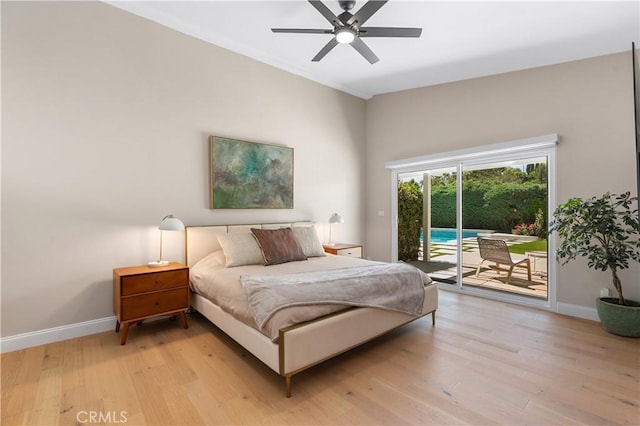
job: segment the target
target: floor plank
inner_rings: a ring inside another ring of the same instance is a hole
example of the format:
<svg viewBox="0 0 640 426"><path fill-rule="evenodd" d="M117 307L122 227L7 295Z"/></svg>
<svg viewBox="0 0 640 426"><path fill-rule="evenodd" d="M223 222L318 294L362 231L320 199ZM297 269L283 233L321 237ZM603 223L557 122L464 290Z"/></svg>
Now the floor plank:
<svg viewBox="0 0 640 426"><path fill-rule="evenodd" d="M200 315L189 316L190 327L186 330L169 321L157 321L132 328L126 346L120 346L117 334L108 332L0 355L2 371L1 418L3 425L25 424L42 425L85 423L90 411L102 416L101 424L159 425L296 424L364 424L547 424L640 424L640 339L623 338L604 332L597 323L515 305L442 291L435 328L427 317L293 377L293 398L285 399L283 380Z"/></svg>

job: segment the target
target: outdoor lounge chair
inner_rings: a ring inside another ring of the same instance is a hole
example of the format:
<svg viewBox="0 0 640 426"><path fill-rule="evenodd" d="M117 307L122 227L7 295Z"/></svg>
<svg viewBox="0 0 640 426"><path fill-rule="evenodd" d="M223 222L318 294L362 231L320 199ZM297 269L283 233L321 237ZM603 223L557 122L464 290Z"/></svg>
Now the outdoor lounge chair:
<svg viewBox="0 0 640 426"><path fill-rule="evenodd" d="M506 242L502 240L478 237L477 239L480 253L482 260L477 268L475 276L478 277L482 266L485 261L495 262L495 266L487 265L487 267L496 270L499 275L500 271L508 272L506 280L507 285L509 283L514 267L527 267L527 272L528 280L531 281L531 269L529 257L514 261L512 258L507 246ZM503 269L502 265L506 266Z"/></svg>

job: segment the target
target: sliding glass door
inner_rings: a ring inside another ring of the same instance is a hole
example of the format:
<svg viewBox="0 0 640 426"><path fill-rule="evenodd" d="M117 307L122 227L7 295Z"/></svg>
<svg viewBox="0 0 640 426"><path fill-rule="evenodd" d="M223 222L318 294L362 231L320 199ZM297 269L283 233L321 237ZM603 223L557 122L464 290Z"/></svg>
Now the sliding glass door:
<svg viewBox="0 0 640 426"><path fill-rule="evenodd" d="M397 234L398 260L410 263L429 274L433 278L443 283L456 284L457 280L456 204L457 194L456 186L457 178L457 167L444 167L435 169L425 169L397 174L397 209L398 215Z"/></svg>
<svg viewBox="0 0 640 426"><path fill-rule="evenodd" d="M554 180L553 167L557 134L544 137L493 145L481 149L448 153L396 162L386 166L393 171L393 199L395 216L392 251L397 260L410 263L424 271L443 288L536 306L550 307L555 301L553 282L553 266L548 260L553 249L547 241L547 225L554 194Z"/></svg>
<svg viewBox="0 0 640 426"><path fill-rule="evenodd" d="M462 251L462 287L471 287L514 295L547 300L548 295L547 270L548 249L547 242L548 183L548 161L546 156L526 157L498 161L478 161L462 163L462 218L463 228L461 241Z"/></svg>

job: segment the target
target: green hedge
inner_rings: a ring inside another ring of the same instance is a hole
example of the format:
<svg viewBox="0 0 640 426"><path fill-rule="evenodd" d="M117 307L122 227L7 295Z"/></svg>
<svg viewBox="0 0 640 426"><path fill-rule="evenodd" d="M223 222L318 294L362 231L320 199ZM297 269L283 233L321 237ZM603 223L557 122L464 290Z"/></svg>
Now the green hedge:
<svg viewBox="0 0 640 426"><path fill-rule="evenodd" d="M536 221L536 212L542 211L542 219L546 234L546 210L547 188L545 184L527 182L523 183L491 183L475 181L464 181L463 186L463 228L470 229L490 229L499 232L511 232L515 225L524 223L531 224ZM439 227L454 228L456 221L456 194L455 183L432 187L431 221L432 227Z"/></svg>
<svg viewBox="0 0 640 426"><path fill-rule="evenodd" d="M404 261L417 260L420 248L420 233L422 228L423 206L423 193L419 184L413 180L398 184L398 259Z"/></svg>

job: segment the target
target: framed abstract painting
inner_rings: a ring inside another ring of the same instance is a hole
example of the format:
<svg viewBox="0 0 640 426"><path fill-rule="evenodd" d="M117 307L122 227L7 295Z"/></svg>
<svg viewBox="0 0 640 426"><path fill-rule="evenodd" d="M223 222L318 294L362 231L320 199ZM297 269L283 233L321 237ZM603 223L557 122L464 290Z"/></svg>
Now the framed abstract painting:
<svg viewBox="0 0 640 426"><path fill-rule="evenodd" d="M210 136L210 181L211 209L293 209L293 148L238 140L214 136Z"/></svg>

